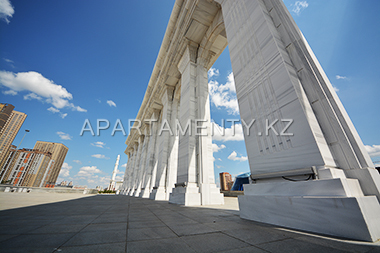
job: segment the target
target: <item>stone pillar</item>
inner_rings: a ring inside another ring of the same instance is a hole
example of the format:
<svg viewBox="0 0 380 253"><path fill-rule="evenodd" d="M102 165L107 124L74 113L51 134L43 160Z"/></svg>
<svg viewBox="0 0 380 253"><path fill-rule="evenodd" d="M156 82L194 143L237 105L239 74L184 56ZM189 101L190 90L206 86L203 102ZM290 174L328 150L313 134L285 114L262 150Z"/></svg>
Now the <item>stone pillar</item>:
<svg viewBox="0 0 380 253"><path fill-rule="evenodd" d="M210 107L208 84L207 67L211 54L205 50L203 53L204 57L198 57L197 62L197 84L196 88L197 108L198 114L195 133L197 138L197 150L199 181L199 185L201 196L201 205L224 204L224 199L223 194L220 193L220 189L216 187L214 175L214 167L212 145L212 139Z"/></svg>
<svg viewBox="0 0 380 253"><path fill-rule="evenodd" d="M159 113L158 110L154 110L152 109L151 123L147 128L146 138L149 138L149 142L147 150L147 154L145 163L145 168L143 176L143 181L142 190L140 194L140 197L145 198L149 198L152 188L151 184L152 178L153 169L156 165L156 158L155 154L156 148L156 143L158 127L158 121L157 123Z"/></svg>
<svg viewBox="0 0 380 253"><path fill-rule="evenodd" d="M133 148L133 163L131 169L129 181L129 190L128 194L129 196L133 196L134 190L134 180L136 168L137 160L138 148L139 147L135 144Z"/></svg>
<svg viewBox="0 0 380 253"><path fill-rule="evenodd" d="M127 163L125 170L123 181L122 191L121 193L122 195L126 195L128 185L127 187L128 180L127 182L128 178L128 173L130 165L130 152L128 152L126 153L128 158Z"/></svg>
<svg viewBox="0 0 380 253"><path fill-rule="evenodd" d="M166 187L166 199L168 200L177 180L178 158L178 151L179 137L176 133L176 123L178 118L178 114L180 99L180 95L179 84L177 84L173 97L171 121L171 127L174 134L170 136L170 140L168 154L169 155L168 160L168 167Z"/></svg>
<svg viewBox="0 0 380 253"><path fill-rule="evenodd" d="M139 160L138 167L136 175L136 186L135 191L133 196L138 197L141 191L142 179L143 172L145 167L146 151L146 146L147 146L146 142L147 140L145 137L145 135L141 135L139 138L139 147L141 144L141 152Z"/></svg>
<svg viewBox="0 0 380 253"><path fill-rule="evenodd" d="M169 141L173 132L170 125L171 121L172 106L173 94L173 87L168 86L164 90L161 100L163 106L162 110L161 119L161 123L158 129L158 142L159 147L157 172L156 176L155 185L150 196L151 199L160 200L167 200L166 191L168 158Z"/></svg>
<svg viewBox="0 0 380 253"><path fill-rule="evenodd" d="M127 171L126 169L126 193L124 194L129 195L131 188L131 178L133 167L134 159L134 155L133 157L134 151L133 148L129 149L128 169Z"/></svg>
<svg viewBox="0 0 380 253"><path fill-rule="evenodd" d="M251 173L255 183L244 186L244 195L239 196L239 210L242 218L303 230L349 238L376 242L380 237L380 205L375 195L380 196L380 175L369 167L373 166L358 135L333 88L305 39L281 0L243 0L237 1L215 0L221 4L235 80L236 91L242 120L249 124L252 119L256 119L250 134L244 133ZM270 123L271 134L268 134L268 122L275 122L279 121L275 126ZM286 177L296 178L301 182L289 182ZM292 120L290 127L286 129L284 124ZM309 179L305 178L304 174L310 174ZM312 180L311 175L317 177Z"/></svg>
<svg viewBox="0 0 380 253"><path fill-rule="evenodd" d="M197 66L196 62L197 52L197 45L190 44L187 47L178 65L178 68L181 74L181 94L179 118L179 122L182 128L184 129L188 128L185 134L179 133L178 169L177 172L177 182L170 196L169 202L172 203L188 205L201 205L201 197L198 185L199 173L197 169L197 139L194 132L195 121L197 118L197 109L198 111L196 94L197 86Z"/></svg>
<svg viewBox="0 0 380 253"><path fill-rule="evenodd" d="M157 115L158 119L156 133L155 145L154 152L154 161L153 165L151 178L150 182L150 186L149 186L151 190L149 196L149 198L152 198L153 195L152 194L154 186L155 188L157 174L158 164L158 160L160 147L159 142L160 137L158 134L159 129L162 123L161 116L162 116L162 112L160 111L159 110Z"/></svg>
<svg viewBox="0 0 380 253"><path fill-rule="evenodd" d="M138 185L138 178L140 170L140 163L142 154L143 140L143 136L140 135L138 138L137 143L137 150L136 161L134 169L133 178L133 192L131 196L135 196L135 192L139 190L137 189Z"/></svg>

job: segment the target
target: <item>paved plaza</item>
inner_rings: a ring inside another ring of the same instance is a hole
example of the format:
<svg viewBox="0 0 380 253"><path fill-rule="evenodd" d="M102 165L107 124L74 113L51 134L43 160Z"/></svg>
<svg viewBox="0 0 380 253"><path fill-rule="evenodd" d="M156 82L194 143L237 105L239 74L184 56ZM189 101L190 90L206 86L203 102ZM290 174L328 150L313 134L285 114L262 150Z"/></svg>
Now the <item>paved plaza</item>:
<svg viewBox="0 0 380 253"><path fill-rule="evenodd" d="M225 205L214 207L187 207L171 204L165 201L156 201L126 196L104 195L93 195L33 193L0 193L1 208L0 215L0 252L154 252L288 252L380 252L380 242L374 243L358 242L309 234L251 221L241 219L238 214L237 198L225 198ZM18 199L23 206L14 204Z"/></svg>

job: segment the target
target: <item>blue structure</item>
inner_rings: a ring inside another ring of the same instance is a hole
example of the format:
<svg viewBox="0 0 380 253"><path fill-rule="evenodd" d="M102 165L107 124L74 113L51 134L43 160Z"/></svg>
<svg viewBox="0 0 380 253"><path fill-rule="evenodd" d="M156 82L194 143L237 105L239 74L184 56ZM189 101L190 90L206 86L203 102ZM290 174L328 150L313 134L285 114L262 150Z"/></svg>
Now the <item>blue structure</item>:
<svg viewBox="0 0 380 253"><path fill-rule="evenodd" d="M231 191L244 191L243 184L249 184L249 178L251 174L250 172L242 174L236 176L235 181L231 189Z"/></svg>

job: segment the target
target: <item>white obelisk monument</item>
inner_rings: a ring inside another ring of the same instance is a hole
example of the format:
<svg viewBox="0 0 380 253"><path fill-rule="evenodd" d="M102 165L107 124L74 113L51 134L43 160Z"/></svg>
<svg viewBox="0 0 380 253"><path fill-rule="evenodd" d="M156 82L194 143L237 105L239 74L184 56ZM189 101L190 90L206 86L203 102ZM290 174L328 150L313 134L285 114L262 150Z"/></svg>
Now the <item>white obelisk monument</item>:
<svg viewBox="0 0 380 253"><path fill-rule="evenodd" d="M120 157L120 155L118 155L116 161L112 176L109 187L108 186L109 190L114 190L116 186L116 176L118 168Z"/></svg>

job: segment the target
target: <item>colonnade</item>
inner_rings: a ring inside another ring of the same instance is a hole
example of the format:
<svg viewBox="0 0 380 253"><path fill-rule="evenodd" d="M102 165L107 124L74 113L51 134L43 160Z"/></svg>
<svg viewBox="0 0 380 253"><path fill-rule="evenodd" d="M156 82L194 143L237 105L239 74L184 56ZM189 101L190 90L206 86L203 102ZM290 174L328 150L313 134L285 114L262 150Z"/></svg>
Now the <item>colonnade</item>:
<svg viewBox="0 0 380 253"><path fill-rule="evenodd" d="M129 145L125 153L129 156L125 174L122 194L157 200L168 200L173 203L193 205L223 204L223 196L215 185L213 161L210 110L210 105L208 93L207 65L203 64L208 60L198 57L196 44L189 43L178 65L182 77L175 86L165 86L160 93L158 106L154 108L149 108L144 121L138 129L134 129L137 133L134 143Z"/></svg>
<svg viewBox="0 0 380 253"><path fill-rule="evenodd" d="M158 200L167 200L172 203L188 205L223 204L223 198L214 182L210 109L208 91L207 72L228 44L241 118L245 123L254 122L251 134L243 131L253 184L244 185L244 195L239 197L240 216L244 218L302 230L374 242L380 238L380 203L380 177L349 117L327 77L304 37L281 0L197 0L176 0L158 57L133 129L126 140L128 160L122 193L127 195ZM270 126L275 134L268 134L268 121L281 123ZM284 135L284 122L291 122L288 133Z"/></svg>

